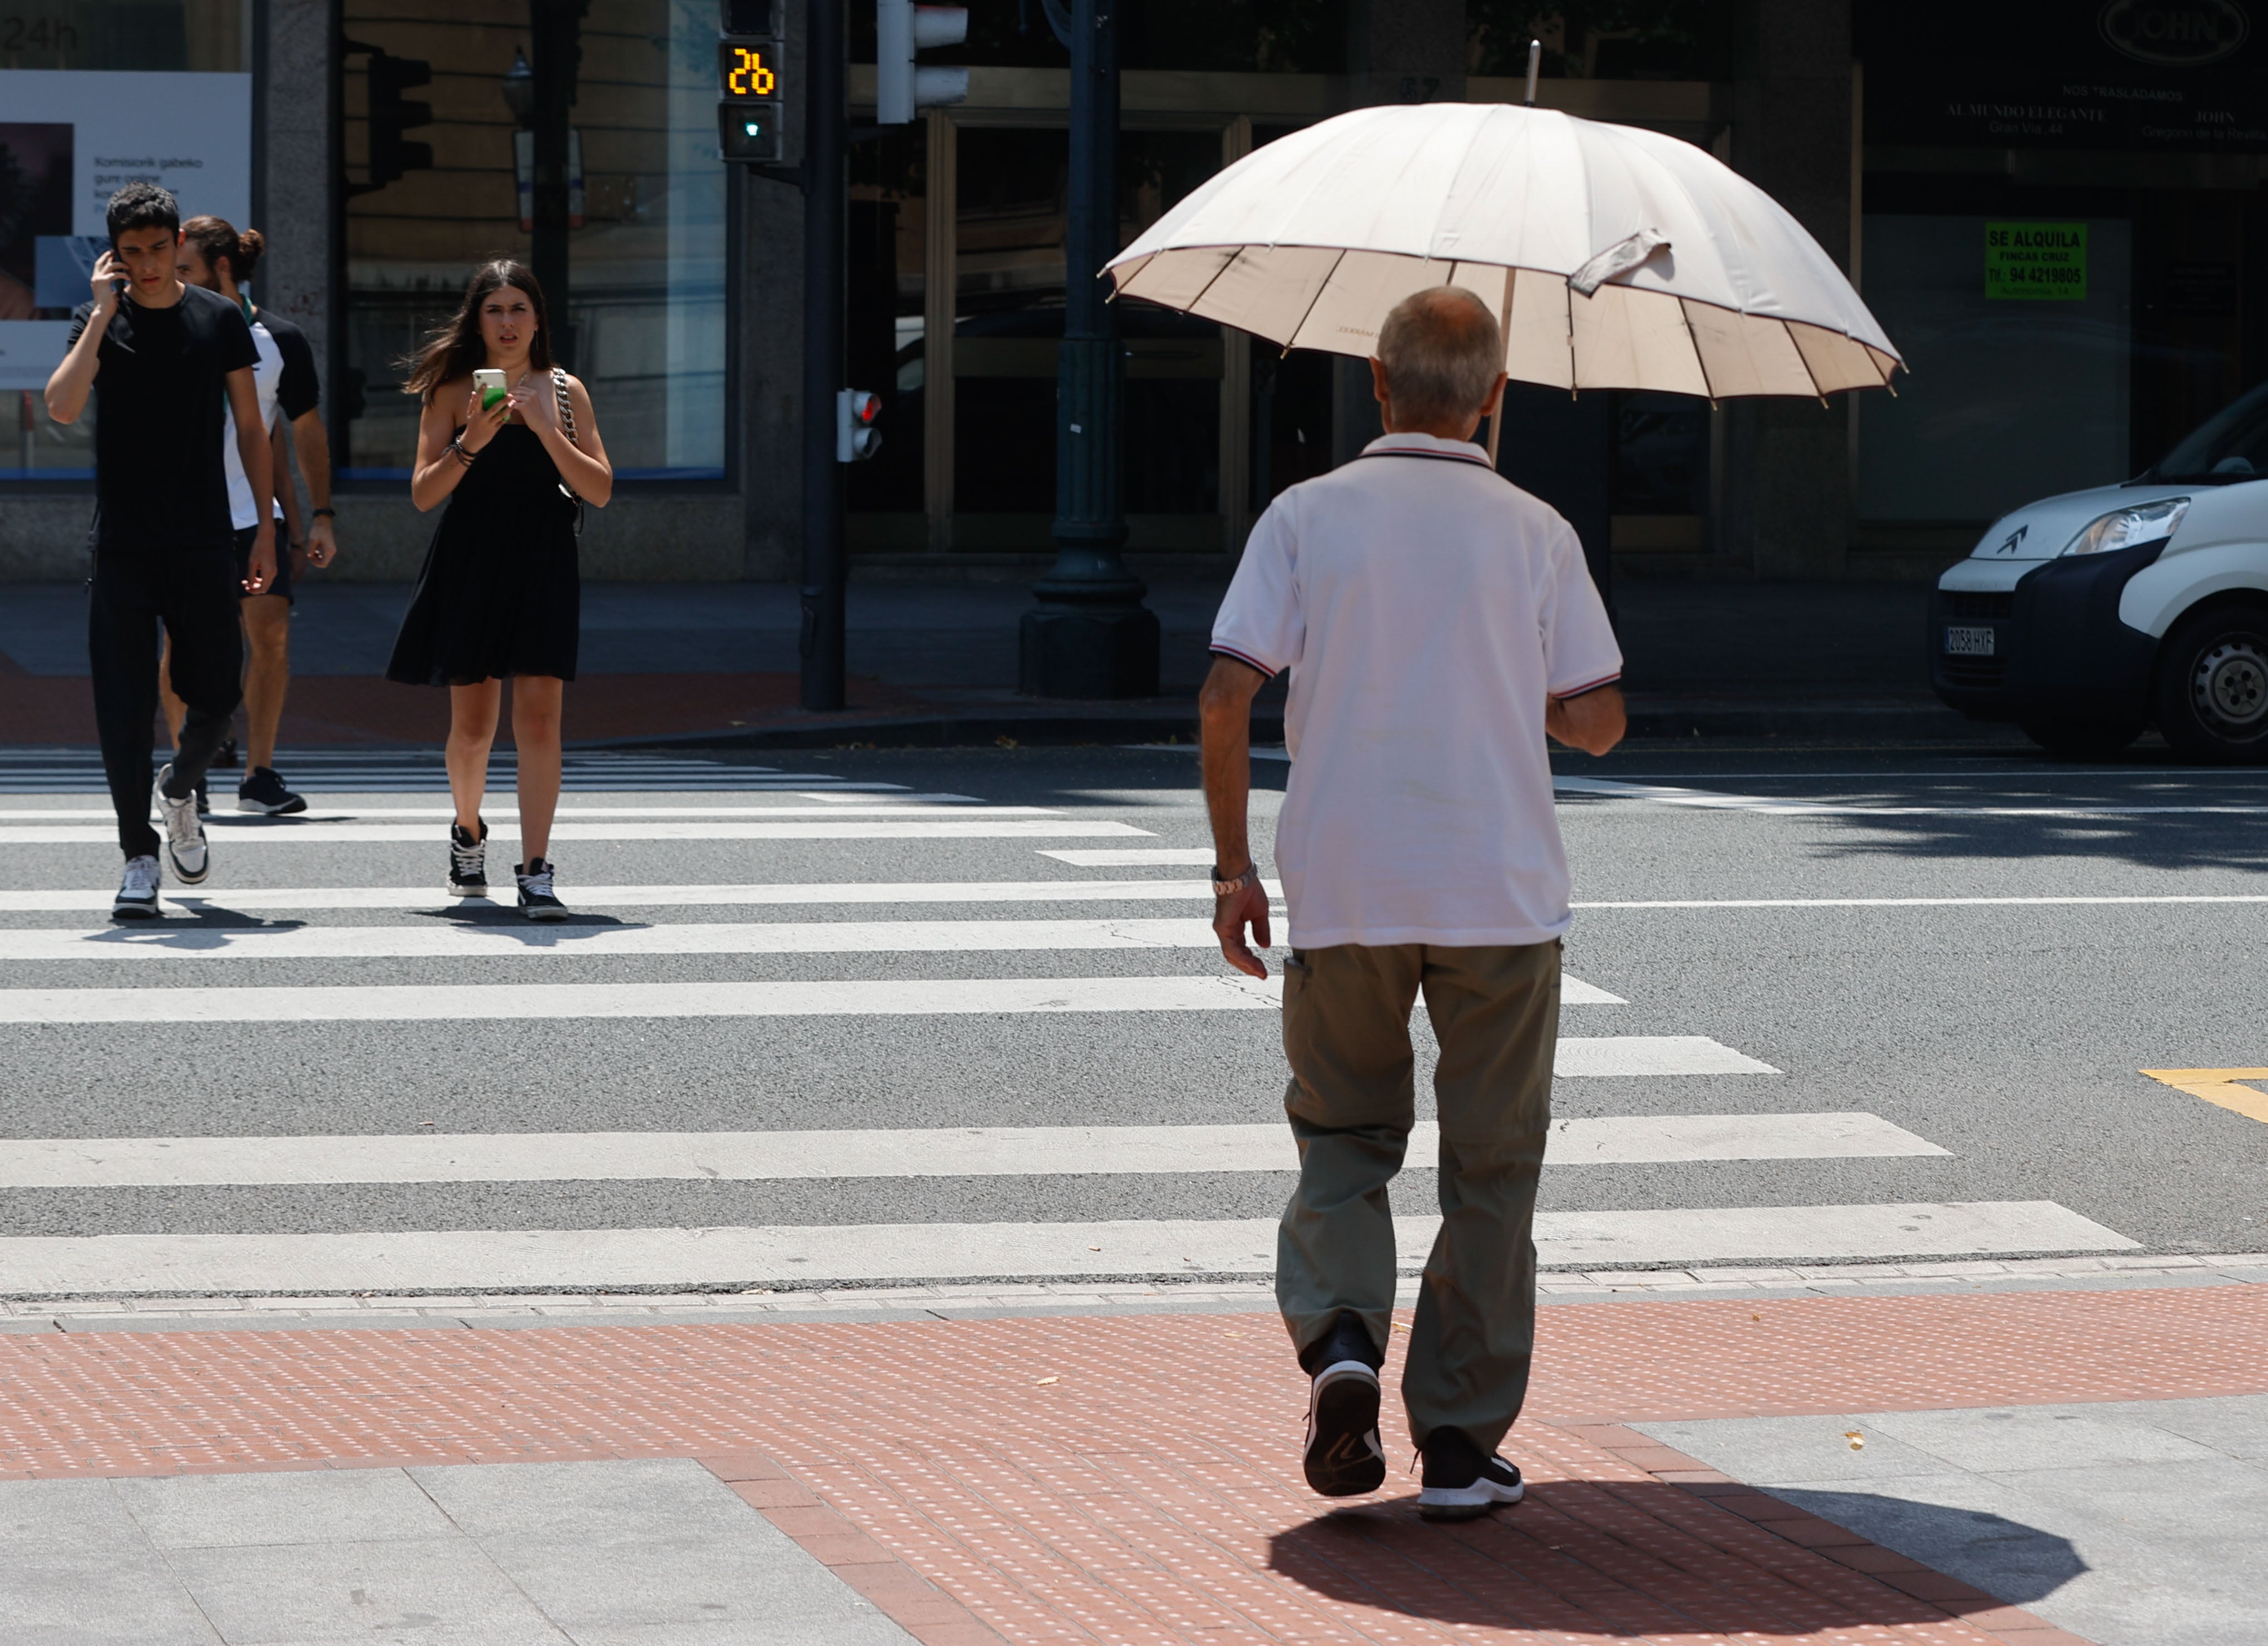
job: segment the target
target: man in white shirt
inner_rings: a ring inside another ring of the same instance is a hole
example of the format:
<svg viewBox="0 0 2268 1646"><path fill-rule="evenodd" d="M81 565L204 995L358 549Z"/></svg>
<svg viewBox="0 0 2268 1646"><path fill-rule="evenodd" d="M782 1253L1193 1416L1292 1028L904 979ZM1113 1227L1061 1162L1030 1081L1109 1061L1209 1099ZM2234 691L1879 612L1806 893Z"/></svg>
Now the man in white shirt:
<svg viewBox="0 0 2268 1646"><path fill-rule="evenodd" d="M1379 1378L1395 1292L1395 1245L1387 1194L1415 1118L1410 1013L1421 989L1441 1048L1436 1075L1442 1227L1425 1266L1403 1381L1403 1402L1425 1466L1419 1512L1431 1519L1469 1519L1522 1495L1519 1470L1494 1454L1524 1399L1533 1340L1535 1274L1531 1222L1546 1137L1569 882L1555 815L1546 737L1600 755L1622 738L1621 656L1574 532L1551 508L1502 479L1471 436L1503 395L1503 340L1487 306L1462 288L1434 287L1403 300L1382 326L1373 375L1387 433L1348 465L1283 492L1256 524L1213 630L1214 664L1201 697L1205 786L1215 843L1216 930L1231 964L1263 978L1270 912L1247 838L1249 705L1266 679L1290 669L1285 739L1293 760L1275 847L1291 922L1283 1026L1301 1175L1278 1236L1278 1303L1312 1382L1306 1476L1326 1496L1373 1491L1383 1481Z"/></svg>

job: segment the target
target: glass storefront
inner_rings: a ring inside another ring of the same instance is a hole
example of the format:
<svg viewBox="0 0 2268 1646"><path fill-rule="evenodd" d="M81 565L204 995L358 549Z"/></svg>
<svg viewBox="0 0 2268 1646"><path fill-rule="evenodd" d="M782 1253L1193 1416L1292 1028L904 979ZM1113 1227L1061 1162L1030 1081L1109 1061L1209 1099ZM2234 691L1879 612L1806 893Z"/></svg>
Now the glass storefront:
<svg viewBox="0 0 2268 1646"><path fill-rule="evenodd" d="M546 293L570 365L589 386L619 477L703 481L726 473L726 170L716 159L714 64L717 8L703 0L593 0L580 26L572 124L581 186L571 196L567 293ZM531 257L530 207L519 175L530 145L505 95L505 78L532 47L525 0L413 0L383 8L350 0L342 19L349 41L431 65L431 123L407 134L432 146L433 165L352 196L347 210L347 409L343 478L405 479L414 454L418 406L397 392L401 362L428 328L453 311L471 269L490 256ZM345 147L350 188L368 178L368 76L349 73Z"/></svg>
<svg viewBox="0 0 2268 1646"><path fill-rule="evenodd" d="M101 207L113 189L142 177L173 188L186 215L209 211L248 226L251 158L247 48L250 0L44 0L0 8L0 481L91 482L95 406L68 428L48 419L40 391L63 351L70 311L87 299L92 260L107 245Z"/></svg>

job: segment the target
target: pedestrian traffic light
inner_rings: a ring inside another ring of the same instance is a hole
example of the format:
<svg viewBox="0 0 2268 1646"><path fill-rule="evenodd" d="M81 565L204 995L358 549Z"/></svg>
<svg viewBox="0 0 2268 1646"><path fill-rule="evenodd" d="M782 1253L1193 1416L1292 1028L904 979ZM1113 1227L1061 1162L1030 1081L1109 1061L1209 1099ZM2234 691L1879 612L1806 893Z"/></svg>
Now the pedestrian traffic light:
<svg viewBox="0 0 2268 1646"><path fill-rule="evenodd" d="M866 461L875 456L881 442L881 434L874 425L881 410L880 396L871 392L854 389L839 390L836 399L836 461L843 463Z"/></svg>
<svg viewBox="0 0 2268 1646"><path fill-rule="evenodd" d="M369 186L373 189L399 180L410 169L431 169L434 163L432 149L427 143L405 139L404 131L431 123L433 112L429 102L404 99L403 91L429 85L432 77L429 62L397 57L380 50L371 52L367 66Z"/></svg>
<svg viewBox="0 0 2268 1646"><path fill-rule="evenodd" d="M968 13L965 7L917 5L910 0L877 0L877 122L884 125L912 122L917 108L960 103L968 96L969 74L967 68L921 67L915 60L920 49L960 44L967 39Z"/></svg>
<svg viewBox="0 0 2268 1646"><path fill-rule="evenodd" d="M721 0L718 61L719 147L721 158L730 161L777 165L784 159L787 90L783 54L784 0Z"/></svg>

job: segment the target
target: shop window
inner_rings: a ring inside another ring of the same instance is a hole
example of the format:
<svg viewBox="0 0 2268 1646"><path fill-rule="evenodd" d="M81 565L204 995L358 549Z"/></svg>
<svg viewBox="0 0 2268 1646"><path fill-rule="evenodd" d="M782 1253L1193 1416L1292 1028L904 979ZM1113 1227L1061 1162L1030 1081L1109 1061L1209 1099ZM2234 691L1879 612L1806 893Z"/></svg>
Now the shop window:
<svg viewBox="0 0 2268 1646"><path fill-rule="evenodd" d="M71 426L48 418L41 391L64 350L70 312L88 297L87 270L107 241L101 208L112 188L137 177L160 181L178 194L185 216L207 211L247 223L250 199L250 125L246 0L23 0L0 6L0 481L91 481L99 395ZM178 76L159 86L114 78L126 73Z"/></svg>
<svg viewBox="0 0 2268 1646"><path fill-rule="evenodd" d="M583 174L570 241L568 292L545 293L570 365L589 386L618 476L629 479L710 480L724 476L727 423L725 167L715 158L714 5L691 0L592 0L579 27L581 56L571 120ZM351 198L347 217L349 408L343 472L348 478L403 480L414 458L418 406L396 392L401 361L428 328L453 312L471 270L492 255L530 256L517 173L518 121L504 93L516 54L530 50L527 7L519 0L409 0L376 11L367 0L350 0L342 20L348 39L431 65L431 82L413 94L432 105L433 122L408 135L431 146L434 164ZM348 181L359 185L368 174L365 90L360 57L350 59L346 113Z"/></svg>
<svg viewBox="0 0 2268 1646"><path fill-rule="evenodd" d="M1147 0L1119 11L1121 67L1127 69L1261 72L1343 73L1347 19L1344 0ZM1068 60L1066 51L1049 28L1040 0L971 6L966 46L924 53L924 62L1061 69ZM869 5L850 8L850 57L853 62L873 62L874 56L873 11Z"/></svg>
<svg viewBox="0 0 2268 1646"><path fill-rule="evenodd" d="M2036 497L2116 483L2132 472L2129 432L2132 292L2129 225L2121 218L2062 217L2053 223L2084 238L2074 264L2066 248L2061 267L2078 271L2082 296L2028 297L1988 268L1988 232L2002 218L1871 215L1865 219L1865 300L1912 369L1896 380L1897 397L1868 397L1860 412L1859 512L1861 520L1980 525Z"/></svg>
<svg viewBox="0 0 2268 1646"><path fill-rule="evenodd" d="M1541 75L1554 78L1710 80L1730 78L1729 42L1734 33L1725 0L1468 0L1468 72L1476 76L1524 78L1530 40L1542 42Z"/></svg>

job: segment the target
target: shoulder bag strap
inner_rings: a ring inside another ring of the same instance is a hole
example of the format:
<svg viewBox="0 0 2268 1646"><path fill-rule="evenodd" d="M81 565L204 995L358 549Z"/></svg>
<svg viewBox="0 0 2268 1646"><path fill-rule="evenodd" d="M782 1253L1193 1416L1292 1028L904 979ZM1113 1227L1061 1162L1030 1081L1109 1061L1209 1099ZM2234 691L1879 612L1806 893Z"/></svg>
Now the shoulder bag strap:
<svg viewBox="0 0 2268 1646"><path fill-rule="evenodd" d="M577 425L568 384L568 375L563 368L556 366L550 371L561 425L571 445L579 446ZM576 504L575 532L579 538L583 524L583 499L563 480L558 486L561 493Z"/></svg>

